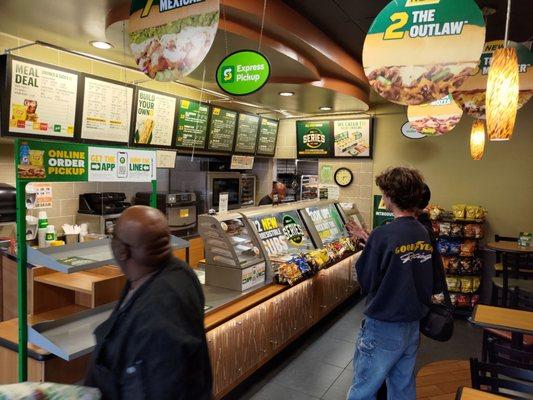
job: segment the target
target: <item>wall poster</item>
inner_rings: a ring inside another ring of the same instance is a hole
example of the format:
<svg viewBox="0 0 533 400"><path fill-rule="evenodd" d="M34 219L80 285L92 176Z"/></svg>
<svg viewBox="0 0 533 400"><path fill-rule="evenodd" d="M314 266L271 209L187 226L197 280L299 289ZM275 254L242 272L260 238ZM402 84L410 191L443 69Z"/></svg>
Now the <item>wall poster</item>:
<svg viewBox="0 0 533 400"><path fill-rule="evenodd" d="M371 127L372 121L371 119L356 119L352 120L342 120L334 121L334 157L370 158L372 156L371 152L372 140L372 131Z"/></svg>
<svg viewBox="0 0 533 400"><path fill-rule="evenodd" d="M326 157L331 156L332 138L333 140L331 129L331 121L296 121L296 128L298 157Z"/></svg>

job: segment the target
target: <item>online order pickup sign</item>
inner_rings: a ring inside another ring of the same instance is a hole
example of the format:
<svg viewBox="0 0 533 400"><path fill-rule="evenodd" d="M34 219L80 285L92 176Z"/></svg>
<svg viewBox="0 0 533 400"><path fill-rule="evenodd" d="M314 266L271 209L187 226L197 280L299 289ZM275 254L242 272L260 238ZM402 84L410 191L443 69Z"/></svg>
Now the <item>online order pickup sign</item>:
<svg viewBox="0 0 533 400"><path fill-rule="evenodd" d="M266 57L256 51L248 50L242 50L234 53L226 57L220 64L217 70L216 78L219 87L227 93L232 95L241 96L251 94L261 89L267 83L270 76L270 65Z"/></svg>

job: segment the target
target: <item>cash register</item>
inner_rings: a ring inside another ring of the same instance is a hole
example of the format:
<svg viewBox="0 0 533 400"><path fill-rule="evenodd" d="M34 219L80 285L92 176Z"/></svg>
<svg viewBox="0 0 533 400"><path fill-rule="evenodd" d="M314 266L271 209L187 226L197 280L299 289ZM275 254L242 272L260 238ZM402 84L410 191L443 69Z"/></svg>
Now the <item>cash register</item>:
<svg viewBox="0 0 533 400"><path fill-rule="evenodd" d="M117 192L104 192L100 193L85 193L79 195L79 205L77 219L77 224L88 223L88 232L95 233L108 235L112 235L115 223L123 211L131 205L126 199L126 194Z"/></svg>

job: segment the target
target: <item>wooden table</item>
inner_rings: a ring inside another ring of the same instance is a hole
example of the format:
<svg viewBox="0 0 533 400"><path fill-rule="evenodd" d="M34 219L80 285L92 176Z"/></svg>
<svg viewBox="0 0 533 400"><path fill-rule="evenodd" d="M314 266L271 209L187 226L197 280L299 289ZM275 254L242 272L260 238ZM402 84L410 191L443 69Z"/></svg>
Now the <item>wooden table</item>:
<svg viewBox="0 0 533 400"><path fill-rule="evenodd" d="M507 398L493 394L466 387L458 389L457 393L456 400L492 400L505 399Z"/></svg>
<svg viewBox="0 0 533 400"><path fill-rule="evenodd" d="M508 292L509 280L509 267L507 261L507 254L509 253L525 255L533 255L533 246L526 247L524 246L519 246L517 242L501 241L495 242L488 243L486 247L489 249L502 253L503 278L502 297L502 301L503 305L507 305ZM518 264L515 273L518 274Z"/></svg>
<svg viewBox="0 0 533 400"><path fill-rule="evenodd" d="M470 319L473 324L486 328L490 328L510 331L512 334L512 347L519 349L522 347L523 339L523 334L533 334L533 312L524 311L506 308L481 305L478 304L474 309L472 316Z"/></svg>

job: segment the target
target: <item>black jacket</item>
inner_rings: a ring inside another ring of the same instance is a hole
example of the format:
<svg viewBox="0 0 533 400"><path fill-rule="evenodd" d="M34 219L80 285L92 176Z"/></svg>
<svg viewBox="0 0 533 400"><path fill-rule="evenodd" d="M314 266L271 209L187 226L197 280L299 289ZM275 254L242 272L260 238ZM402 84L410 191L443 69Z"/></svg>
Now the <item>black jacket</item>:
<svg viewBox="0 0 533 400"><path fill-rule="evenodd" d="M120 310L120 305L129 289L129 282L125 288L121 298L109 319L96 328L95 333L97 344L93 354L85 385L100 388L104 400L140 400L157 399L204 400L211 399L212 387L212 376L204 328L204 298L201 286L194 272L183 262L173 258L134 293L129 302Z"/></svg>

